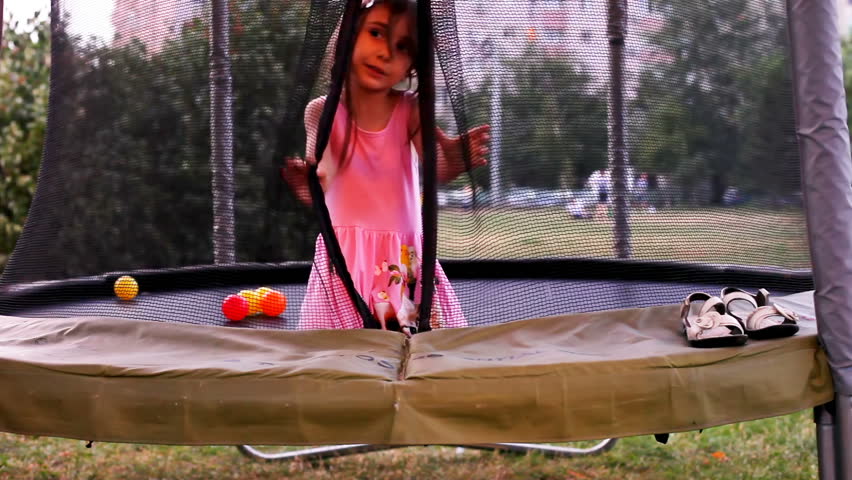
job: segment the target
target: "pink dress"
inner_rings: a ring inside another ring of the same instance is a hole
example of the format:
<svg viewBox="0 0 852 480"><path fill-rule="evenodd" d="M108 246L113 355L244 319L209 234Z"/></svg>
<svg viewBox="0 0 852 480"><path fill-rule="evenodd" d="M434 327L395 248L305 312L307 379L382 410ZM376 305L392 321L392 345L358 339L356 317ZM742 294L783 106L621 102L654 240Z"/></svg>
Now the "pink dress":
<svg viewBox="0 0 852 480"><path fill-rule="evenodd" d="M359 129L351 134L349 149L352 153L346 165L340 166L349 119L344 102L339 103L326 152L320 163L319 173L325 184L325 198L334 229L355 287L374 314L381 318L395 317L402 323L413 323L420 300L420 267L422 235L418 165L408 131L408 119L417 97L406 92L400 98L385 129L373 132ZM299 329L315 329L363 328L363 324L339 277L335 274L321 235L316 242L315 257L300 315ZM461 307L440 265L436 265L436 282L431 322L433 328L467 326Z"/></svg>

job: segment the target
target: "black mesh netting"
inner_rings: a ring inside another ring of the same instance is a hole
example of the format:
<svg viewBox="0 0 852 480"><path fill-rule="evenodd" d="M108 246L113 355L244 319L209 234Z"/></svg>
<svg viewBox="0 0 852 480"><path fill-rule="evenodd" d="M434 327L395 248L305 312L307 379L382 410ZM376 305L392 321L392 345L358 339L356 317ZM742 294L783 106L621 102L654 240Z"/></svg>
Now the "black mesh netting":
<svg viewBox="0 0 852 480"><path fill-rule="evenodd" d="M432 2L436 57L436 122L451 135L487 123L493 131L489 164L438 187L438 257L470 325L563 313L677 302L691 291L731 285L790 291L809 287L809 266L795 137L784 3L747 0L714 0L708 4L677 0L468 0ZM302 304L319 228L314 211L300 203L279 176L285 155L304 155L306 138L303 116L308 101L327 93L344 1L210 0L115 0L113 11L92 11L84 0L54 0L49 126L37 193L23 234L3 274L0 313L16 315L96 315L226 325L219 304L229 294L266 285L284 290L290 303L282 318L256 317L240 325L292 329L315 310ZM111 297L113 279L123 273L137 277L141 295L128 303ZM328 298L342 294L329 286ZM618 4L627 12L619 23Z"/></svg>

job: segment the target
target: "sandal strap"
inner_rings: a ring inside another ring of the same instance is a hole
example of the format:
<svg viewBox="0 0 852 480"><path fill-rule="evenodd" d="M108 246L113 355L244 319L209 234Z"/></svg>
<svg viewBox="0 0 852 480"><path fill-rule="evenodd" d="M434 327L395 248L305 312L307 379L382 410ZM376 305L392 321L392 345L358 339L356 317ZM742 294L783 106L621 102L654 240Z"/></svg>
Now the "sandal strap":
<svg viewBox="0 0 852 480"><path fill-rule="evenodd" d="M729 293L724 296L724 302L727 306L727 304L734 300L743 300L747 301L756 307L758 306L757 301L754 296L746 292L738 291Z"/></svg>
<svg viewBox="0 0 852 480"><path fill-rule="evenodd" d="M758 330L781 324L788 320L794 322L798 321L798 314L794 312L774 304L759 307L747 318L746 325L748 330ZM777 317L781 317L781 321L777 320Z"/></svg>
<svg viewBox="0 0 852 480"><path fill-rule="evenodd" d="M766 306L771 305L769 300L770 292L764 288L758 290L756 297L758 306Z"/></svg>
<svg viewBox="0 0 852 480"><path fill-rule="evenodd" d="M793 321L798 321L799 317L798 313L794 311L784 308L776 304L771 305L774 307L776 311L787 319Z"/></svg>
<svg viewBox="0 0 852 480"><path fill-rule="evenodd" d="M735 327L742 329L741 325L735 318L725 314L721 314L715 311L712 311L698 317L695 323L702 328L710 328L718 326L728 326Z"/></svg>
<svg viewBox="0 0 852 480"><path fill-rule="evenodd" d="M699 317L700 317L708 313L715 312L721 315L725 313L726 309L725 308L724 303L720 297L712 296L706 300L699 311Z"/></svg>
<svg viewBox="0 0 852 480"><path fill-rule="evenodd" d="M700 292L696 292L687 296L681 303L681 309L680 314L681 318L686 319L692 302L694 297L698 297L695 299L698 300L707 301L711 296L704 294ZM703 309L699 314L703 313Z"/></svg>
<svg viewBox="0 0 852 480"><path fill-rule="evenodd" d="M742 327L737 320L728 315L722 314L717 311L713 310L700 315L697 319L695 319L688 328L691 337L696 339L703 338L711 338L728 336L734 334L744 334ZM733 333L731 328L736 329Z"/></svg>

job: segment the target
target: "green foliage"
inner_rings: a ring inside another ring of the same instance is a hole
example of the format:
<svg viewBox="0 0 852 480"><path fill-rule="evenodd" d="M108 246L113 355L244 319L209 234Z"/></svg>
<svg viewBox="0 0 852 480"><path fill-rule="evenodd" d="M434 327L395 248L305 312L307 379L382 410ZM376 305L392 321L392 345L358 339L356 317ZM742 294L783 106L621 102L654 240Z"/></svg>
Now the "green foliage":
<svg viewBox="0 0 852 480"><path fill-rule="evenodd" d="M42 179L45 193L70 200L45 208L62 208L51 235L31 234L56 241L57 262L72 262L65 275L99 272L116 267L158 267L210 262L212 218L209 165L209 25L201 18L185 23L177 36L153 51L138 41L109 46L62 38L62 81L53 106L60 127L52 134L51 179ZM782 5L766 8L744 0L716 0L713 8L680 0L656 0L654 10L664 16L663 28L648 39L667 61L649 65L640 78L637 100L630 105L630 158L637 170L668 176L683 191L698 191L700 182L712 182L714 201L730 185L755 195L787 196L799 189L792 126L789 73ZM234 77L234 153L237 184L238 256L242 261L309 258L315 228L310 212L296 205L277 177L278 159L272 158L279 132L275 131L293 89L308 14L305 2L232 1L232 70ZM535 52L504 63L503 117L505 185L550 188L578 187L588 174L606 164L606 91L597 91L580 63ZM6 24L0 56L0 257L11 251L26 220L44 145L50 60L49 26L43 15L29 21L24 29ZM488 122L489 84L463 95L468 125ZM847 90L852 86L852 44L843 42ZM488 186L487 167L472 173L477 186ZM98 265L82 265L96 258Z"/></svg>
<svg viewBox="0 0 852 480"><path fill-rule="evenodd" d="M754 170L773 161L770 157L780 154L779 165L788 167L788 152L781 147L795 150L795 146L788 143L786 135L793 122L789 83L777 75L788 68L785 55L786 33L782 5L770 9L745 0L716 0L710 9L706 4L679 0L656 0L654 8L665 16L664 26L648 40L660 50L661 63L648 66L641 76L637 99L632 106L631 117L639 129L632 157L642 170L670 176L683 191L695 191L703 181L710 190L709 200L719 204L727 187L734 186L749 188L756 193L788 194L797 181L788 179L781 185L744 182L735 173ZM774 134L782 144L767 143ZM771 190L783 187L783 191Z"/></svg>
<svg viewBox="0 0 852 480"><path fill-rule="evenodd" d="M49 279L137 268L159 268L213 263L213 209L211 176L210 47L209 11L185 22L177 35L160 43L125 38L109 45L65 35L61 25L54 37L60 85L54 87L53 113L60 128L52 129L46 166L50 174L39 187L46 198L32 214L44 220L30 235L53 240L52 248L39 254L38 262L56 270L40 272ZM233 81L233 144L237 261L274 261L311 258L316 231L311 212L296 203L277 173L283 159L274 158L281 118L294 84L307 21L307 5L300 2L231 1L231 69Z"/></svg>
<svg viewBox="0 0 852 480"><path fill-rule="evenodd" d="M754 194L767 196L773 204L781 204L784 197L801 190L800 169L795 128L794 124L790 121L793 117L792 85L788 60L779 54L765 58L757 66L757 70L765 72L754 89L754 102L745 110L743 115L746 119L743 126L746 139L741 156L749 161L738 163L736 171L739 185L745 190Z"/></svg>
<svg viewBox="0 0 852 480"><path fill-rule="evenodd" d="M40 163L45 130L48 98L50 58L49 23L45 15L38 13L23 26L17 22L1 25L4 31L0 45L0 263L13 248L23 227L34 191Z"/></svg>
<svg viewBox="0 0 852 480"><path fill-rule="evenodd" d="M504 61L510 73L510 80L502 85L503 135L504 181L507 185L555 189L581 186L583 180L595 170L607 166L607 117L606 92L593 91L591 76L583 70L582 64L568 57L546 56L530 44L524 55ZM537 57L535 61L528 60Z"/></svg>
<svg viewBox="0 0 852 480"><path fill-rule="evenodd" d="M847 36L842 41L841 48L843 64L847 112L852 112L852 97L849 95L852 94L852 37ZM848 115L847 118L847 125L852 132L852 116Z"/></svg>
<svg viewBox="0 0 852 480"><path fill-rule="evenodd" d="M665 95L648 104L647 110L644 114L645 128L649 130L653 128L647 137L638 142L634 149L633 160L640 171L663 173L677 172L680 166L685 164L688 157L690 139L701 135L701 125L693 125L690 130L684 123L684 119L688 116L687 109L674 95Z"/></svg>

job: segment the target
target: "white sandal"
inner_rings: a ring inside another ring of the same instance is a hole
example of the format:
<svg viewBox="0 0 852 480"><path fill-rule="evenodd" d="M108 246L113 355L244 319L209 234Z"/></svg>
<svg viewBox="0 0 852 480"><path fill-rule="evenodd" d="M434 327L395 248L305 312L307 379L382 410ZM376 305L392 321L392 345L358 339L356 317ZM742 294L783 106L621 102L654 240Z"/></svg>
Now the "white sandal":
<svg viewBox="0 0 852 480"><path fill-rule="evenodd" d="M769 291L760 288L757 293L753 294L734 287L727 287L721 290L722 299L727 311L742 324L748 337L756 339L767 339L791 336L798 332L799 328L797 323L798 315L794 312L771 303L769 299Z"/></svg>
<svg viewBox="0 0 852 480"><path fill-rule="evenodd" d="M702 292L695 292L686 297L681 307L681 317L685 334L690 345L699 348L706 348L736 346L744 345L748 338L744 331L742 326L734 317L727 315L723 301L719 297L714 297Z"/></svg>

